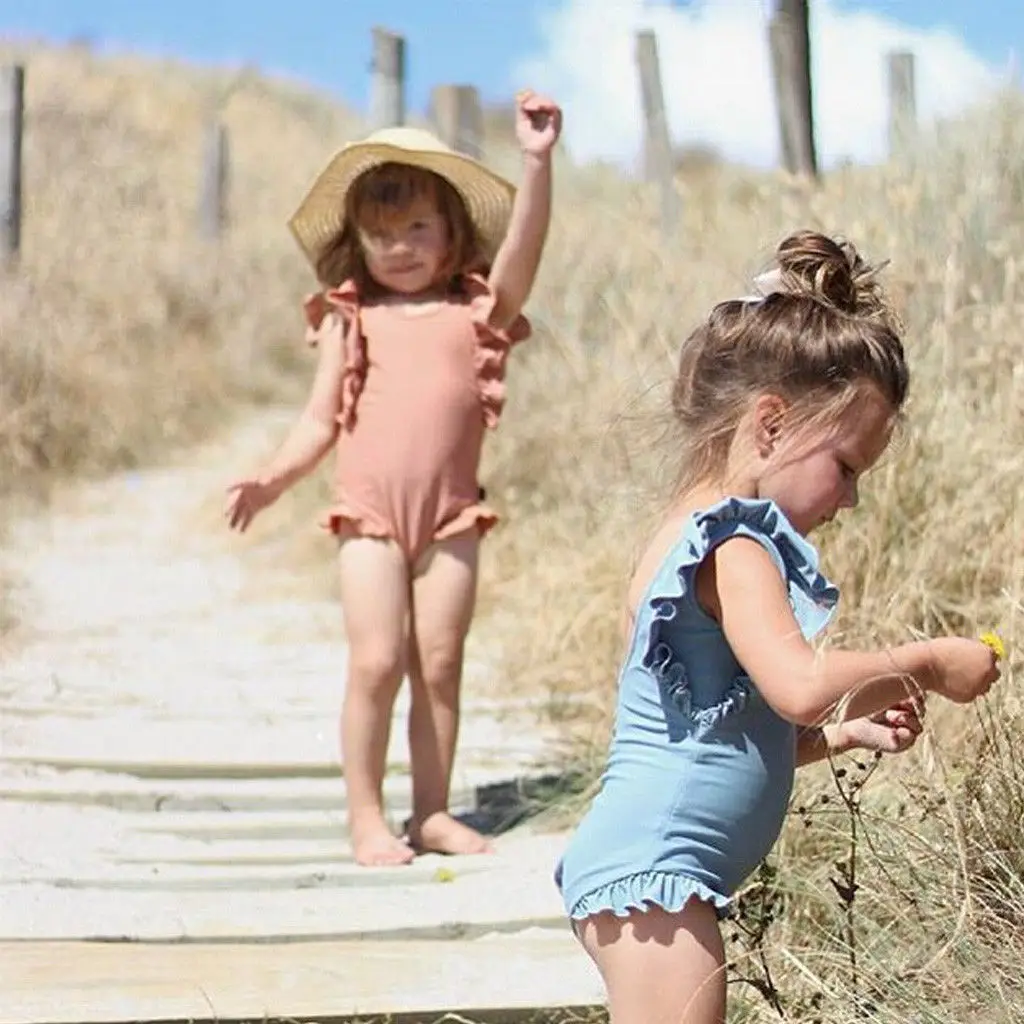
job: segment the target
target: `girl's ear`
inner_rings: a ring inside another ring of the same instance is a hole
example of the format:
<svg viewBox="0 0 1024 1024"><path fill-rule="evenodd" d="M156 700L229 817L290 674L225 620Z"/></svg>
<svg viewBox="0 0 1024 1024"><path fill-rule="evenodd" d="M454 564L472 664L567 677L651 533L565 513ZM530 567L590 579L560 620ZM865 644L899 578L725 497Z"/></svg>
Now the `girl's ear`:
<svg viewBox="0 0 1024 1024"><path fill-rule="evenodd" d="M774 452L781 434L782 425L788 406L784 399L774 394L765 394L758 397L755 403L753 413L753 429L754 441L759 455L763 458L767 458Z"/></svg>

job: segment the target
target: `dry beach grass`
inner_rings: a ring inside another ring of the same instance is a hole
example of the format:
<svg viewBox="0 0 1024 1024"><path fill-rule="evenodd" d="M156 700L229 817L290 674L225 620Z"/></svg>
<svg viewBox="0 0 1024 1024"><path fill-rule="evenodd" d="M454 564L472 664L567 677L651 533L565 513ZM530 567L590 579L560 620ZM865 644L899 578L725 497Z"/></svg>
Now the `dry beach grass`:
<svg viewBox="0 0 1024 1024"><path fill-rule="evenodd" d="M671 428L660 413L678 340L712 301L740 291L781 234L800 224L848 234L872 258L891 258L889 278L907 322L914 379L907 426L899 444L866 483L863 506L822 539L827 570L844 587L843 611L832 641L885 642L920 633L998 628L1011 649L1005 681L980 710L932 709L929 737L913 755L863 772L851 761L837 780L826 765L802 779L789 826L773 860L778 876L751 882L736 940L737 1020L789 1018L810 1021L1024 1021L1020 976L1024 895L1024 775L1017 754L1024 704L1015 688L1024 550L1020 498L1024 469L1024 169L1024 103L1009 96L897 166L836 169L815 191L777 176L703 164L680 179L685 221L671 240L658 231L656 197L606 168L563 169L553 234L531 310L538 332L511 369L509 409L487 452L483 481L509 523L487 543L478 634L493 642L508 686L529 694L566 725L566 756L592 773L607 735L619 648L619 604L629 563L673 479ZM302 347L297 302L310 281L282 224L327 151L359 127L331 104L285 84L66 50L33 49L28 55L25 245L21 268L0 279L0 497L6 507L45 500L49 480L148 463L173 447L223 429L257 405L296 401L311 367ZM197 240L194 215L204 114L220 102L233 140L232 229L218 246ZM292 554L313 568L330 555L311 525L323 482L305 487L285 508Z"/></svg>

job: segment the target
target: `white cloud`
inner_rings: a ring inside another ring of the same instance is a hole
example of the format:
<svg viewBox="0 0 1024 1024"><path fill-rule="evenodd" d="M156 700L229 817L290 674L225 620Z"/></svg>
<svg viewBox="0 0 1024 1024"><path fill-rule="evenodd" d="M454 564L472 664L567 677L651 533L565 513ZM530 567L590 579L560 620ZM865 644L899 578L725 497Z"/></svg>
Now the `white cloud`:
<svg viewBox="0 0 1024 1024"><path fill-rule="evenodd" d="M764 0L696 0L684 7L653 0L562 0L561 6L543 15L544 48L514 68L514 82L551 92L566 109L566 143L576 160L605 159L633 165L641 148L641 110L634 60L634 36L640 27L656 30L667 113L675 144L707 143L730 159L768 167L778 162L778 131L770 73ZM871 12L836 8L830 0L817 0L812 6L812 68L819 159L825 166L845 157L867 162L880 158L885 151L888 115L885 55L891 49L909 49L915 53L917 106L921 123L957 113L996 88L1006 75L972 53L961 39L948 31L917 29Z"/></svg>

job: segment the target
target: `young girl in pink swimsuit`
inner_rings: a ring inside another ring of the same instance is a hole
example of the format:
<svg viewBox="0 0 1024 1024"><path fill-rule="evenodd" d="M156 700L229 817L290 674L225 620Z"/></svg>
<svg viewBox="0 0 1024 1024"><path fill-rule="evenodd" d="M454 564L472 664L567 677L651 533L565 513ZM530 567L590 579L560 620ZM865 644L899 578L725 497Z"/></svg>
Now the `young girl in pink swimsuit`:
<svg viewBox="0 0 1024 1024"><path fill-rule="evenodd" d="M504 372L509 349L531 333L521 309L530 292L545 242L551 209L552 151L561 131L561 111L552 101L527 91L516 98L516 134L524 156L519 190L477 162L450 150L428 133L410 128L386 129L341 150L320 175L289 224L324 289L306 300L307 340L318 348L318 365L306 407L278 452L261 471L232 483L225 514L231 527L244 531L259 512L310 471L332 447L337 447L335 500L323 523L340 539L340 588L350 658L341 719L341 740L354 858L362 865L408 864L417 852L482 853L491 849L484 837L448 814L448 798L457 734L463 649L475 602L479 539L497 520L483 502L477 476L485 428L496 425L504 400ZM413 812L404 838L393 835L384 818L382 786L394 700L405 675L412 685L409 730Z"/></svg>

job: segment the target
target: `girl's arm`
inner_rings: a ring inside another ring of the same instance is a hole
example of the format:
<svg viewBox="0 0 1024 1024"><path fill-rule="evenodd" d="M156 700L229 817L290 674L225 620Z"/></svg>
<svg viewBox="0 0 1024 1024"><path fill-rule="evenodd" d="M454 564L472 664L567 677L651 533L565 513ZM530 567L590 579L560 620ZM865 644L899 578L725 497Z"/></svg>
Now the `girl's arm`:
<svg viewBox="0 0 1024 1024"><path fill-rule="evenodd" d="M995 654L979 641L953 637L904 644L886 650L867 652L832 650L817 653L804 638L788 602L786 584L767 551L755 540L738 536L720 545L706 560L698 574L698 596L705 608L720 623L734 654L767 702L784 718L801 726L815 726L842 703L844 719L857 719L880 712L929 689L962 704L986 692L999 675Z"/></svg>
<svg viewBox="0 0 1024 1024"><path fill-rule="evenodd" d="M318 363L308 399L300 415L278 450L257 475L261 483L279 494L313 470L337 439L339 428L337 416L341 407L344 370L344 342L342 330L322 331L318 344Z"/></svg>
<svg viewBox="0 0 1024 1024"><path fill-rule="evenodd" d="M873 716L847 720L838 723L799 729L797 740L797 767L820 761L826 757L858 749L894 754L902 752L912 747L923 730L924 703L916 699L903 701Z"/></svg>
<svg viewBox="0 0 1024 1024"><path fill-rule="evenodd" d="M561 131L561 111L549 100L528 92L517 96L517 133L524 156L522 179L516 193L508 229L494 261L489 278L489 284L496 298L494 325L504 329L519 315L531 291L542 254L550 220L552 184L552 149Z"/></svg>

